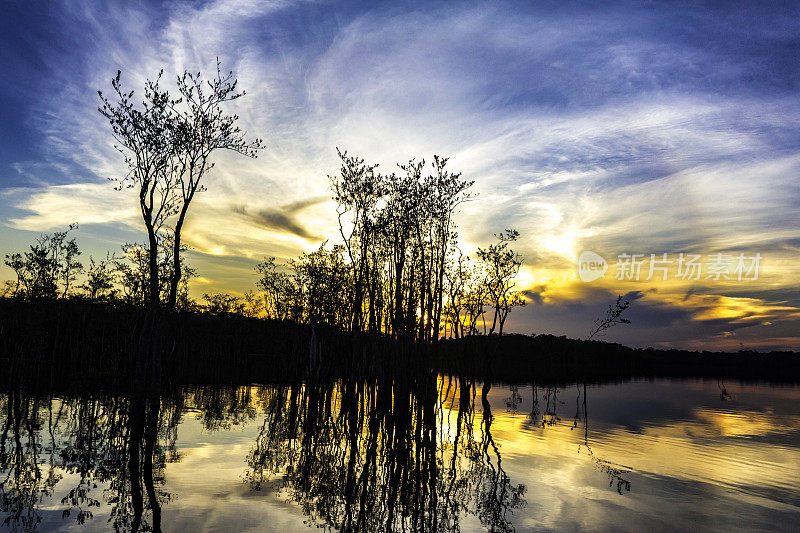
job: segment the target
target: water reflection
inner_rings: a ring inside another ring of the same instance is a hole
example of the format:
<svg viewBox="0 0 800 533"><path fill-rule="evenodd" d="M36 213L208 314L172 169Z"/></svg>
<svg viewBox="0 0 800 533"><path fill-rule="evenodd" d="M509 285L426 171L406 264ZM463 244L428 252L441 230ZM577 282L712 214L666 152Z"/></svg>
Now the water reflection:
<svg viewBox="0 0 800 533"><path fill-rule="evenodd" d="M426 373L369 380L312 380L263 386L192 387L157 399L133 396L58 396L11 391L0 398L0 530L43 531L78 525L88 530L153 531L213 527L231 530L295 529L304 523L344 531L429 531L578 529L625 530L635 525L656 530L690 527L696 522L726 527L788 529L800 519L800 391L795 388L746 387L722 382L635 383L601 386L500 385Z"/></svg>
<svg viewBox="0 0 800 533"><path fill-rule="evenodd" d="M3 414L0 438L0 509L5 515L1 525L25 531L35 531L42 521L42 507L52 507L56 485L60 489L58 500L61 518L83 524L94 517L94 510L104 505L109 508L108 524L116 531L160 531L161 503L170 496L159 488L163 481L166 462L175 460L175 443L181 407L170 401L127 400L120 398L80 398L70 399L30 397L15 391L0 399Z"/></svg>
<svg viewBox="0 0 800 533"><path fill-rule="evenodd" d="M485 528L495 531L514 530L508 519L510 511L523 505L524 486L513 483L502 467L502 455L492 436L492 410L486 398L491 387L487 384L481 391L482 411L475 419L475 384L463 378L440 381L433 374L419 379L398 379L387 382L318 384L287 388L279 387L263 391L266 416L248 461L248 479L254 490L260 490L265 482L279 475L289 495L313 520L343 531L391 531L400 530L459 531L463 514L475 515ZM444 422L442 404L457 405L454 428Z"/></svg>

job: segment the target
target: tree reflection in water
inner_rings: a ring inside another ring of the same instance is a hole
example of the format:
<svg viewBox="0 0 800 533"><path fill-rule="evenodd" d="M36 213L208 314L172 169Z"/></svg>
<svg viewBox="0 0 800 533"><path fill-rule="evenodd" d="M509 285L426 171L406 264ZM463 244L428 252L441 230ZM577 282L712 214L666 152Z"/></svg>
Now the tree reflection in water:
<svg viewBox="0 0 800 533"><path fill-rule="evenodd" d="M524 505L525 485L515 485L503 469L501 450L492 433L494 418L489 400L491 382L478 383L467 377L439 377L431 371L416 371L369 378L330 379L311 372L306 380L260 387L193 387L159 399L142 396L61 397L13 392L0 396L0 506L2 526L25 531L36 531L42 520L41 508L59 507L61 518L81 524L91 519L98 508L107 505L108 525L117 531L161 531L161 506L172 498L163 488L166 464L181 460L176 443L183 414L191 412L207 431L225 430L264 417L247 459L246 480L254 491L273 486L302 509L310 523L341 531L459 531L465 517L472 516L490 531L513 531L513 510ZM586 384L577 384L572 429L583 428L582 447L619 493L630 491L629 468L598 458L590 445ZM531 411L522 427L539 432L559 424L560 387L532 385ZM510 386L511 397L504 401L512 416L524 402L517 386Z"/></svg>
<svg viewBox="0 0 800 533"><path fill-rule="evenodd" d="M509 518L512 510L524 504L525 486L513 484L502 468L501 453L491 434L493 415L487 398L491 385L487 383L481 392L482 416L475 420L475 383L464 378L445 378L441 381L431 373L367 382L348 380L264 389L262 398L267 415L249 458L248 480L255 491L277 476L282 479L282 488L313 522L343 531L458 531L463 515L474 514L486 528L495 531L513 531ZM451 411L455 419L451 425Z"/></svg>
<svg viewBox="0 0 800 533"><path fill-rule="evenodd" d="M139 398L130 399L113 397L62 399L50 397L28 397L16 391L0 398L2 427L0 435L0 510L3 514L1 526L35 532L42 519L40 505L53 495L55 486L63 479L70 487L60 487L67 494L60 500L62 517L82 524L93 517L93 511L103 502L110 506L109 525L116 531L161 531L161 504L170 496L158 488L163 484L165 463L172 457L167 453L175 449L180 407L177 403Z"/></svg>
<svg viewBox="0 0 800 533"><path fill-rule="evenodd" d="M618 493L622 494L631 490L631 483L625 477L631 472L631 468L615 464L597 456L592 449L589 437L589 421L587 403L587 386L584 382L575 384L576 388L575 413L572 424L571 429L576 429L582 426L584 435L583 442L579 450L585 449L587 454L601 472L605 473L609 478L609 487L615 487ZM538 387L536 383L531 383L532 393L532 408L527 418L525 425L529 428L545 429L559 424L561 420L557 413L557 409L560 403L558 399L559 387L553 386ZM512 396L516 394L516 388L512 386ZM544 407L542 411L542 402Z"/></svg>
<svg viewBox="0 0 800 533"><path fill-rule="evenodd" d="M181 460L176 444L181 417L191 412L208 432L222 430L265 417L247 459L246 479L253 490L263 489L271 479L291 501L296 502L312 524L345 531L458 531L469 514L491 531L512 531L512 511L524 504L525 486L514 484L503 469L501 451L492 434L493 415L489 400L490 382L480 385L465 377L440 378L432 370L360 379L324 379L316 373L294 384L285 383L261 387L194 387L158 398L143 395L66 397L13 391L0 397L0 506L2 527L33 532L53 525L53 520L83 524L102 514L115 531L161 531L163 505L172 498L164 489L166 464Z"/></svg>

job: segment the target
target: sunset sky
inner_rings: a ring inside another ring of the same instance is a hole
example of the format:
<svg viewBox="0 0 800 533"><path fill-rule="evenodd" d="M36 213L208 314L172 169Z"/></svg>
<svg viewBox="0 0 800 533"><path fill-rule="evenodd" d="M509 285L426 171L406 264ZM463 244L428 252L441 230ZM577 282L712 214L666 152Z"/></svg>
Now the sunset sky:
<svg viewBox="0 0 800 533"><path fill-rule="evenodd" d="M2 2L0 22L0 252L22 251L37 234L80 223L76 234L84 262L145 238L133 191L116 192L107 179L126 172L98 107L97 89L106 91L119 68L125 85L136 90L163 67L169 80L185 69L210 72L218 55L225 69L233 69L247 95L232 106L251 135L265 139L265 148L256 160L222 153L194 205L184 235L192 249L187 258L201 276L192 282L193 296L218 291L242 292L255 284L254 264L267 254L289 259L339 235L327 175L337 172L337 145L391 172L412 157L450 156L450 166L474 182L478 198L462 208L457 219L464 250L470 252L493 241L492 234L513 227L522 233L517 248L526 261L517 283L527 291L529 304L509 317L510 331L587 337L593 321L619 293L631 299L631 324L612 331L605 339L631 345L701 349L800 349L800 3L672 2L597 3L529 2L456 3L223 1L195 2L9 1ZM584 249L594 251L610 263L606 276L589 284L577 278L577 257ZM640 280L615 280L620 254L644 254ZM704 270L698 280L677 277L679 253L700 255ZM737 279L734 269L737 257L761 255L757 279ZM650 253L673 260L665 282L660 273L648 281ZM706 279L718 253L731 258L729 279ZM10 278L13 272L3 265L0 278Z"/></svg>

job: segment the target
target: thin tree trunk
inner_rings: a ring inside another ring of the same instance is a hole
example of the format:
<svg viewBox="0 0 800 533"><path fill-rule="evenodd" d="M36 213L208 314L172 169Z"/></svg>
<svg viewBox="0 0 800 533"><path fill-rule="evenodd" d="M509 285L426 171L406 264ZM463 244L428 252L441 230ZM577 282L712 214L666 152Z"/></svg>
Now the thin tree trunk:
<svg viewBox="0 0 800 533"><path fill-rule="evenodd" d="M149 306L153 309L158 308L160 303L160 293L158 263L158 242L154 228L151 223L146 223L148 235L149 248L148 252L149 274Z"/></svg>
<svg viewBox="0 0 800 533"><path fill-rule="evenodd" d="M168 311L174 311L177 300L177 290L182 274L180 253L181 249L181 233L189 203L185 201L176 224L174 233L173 252L172 263L173 261L173 269L170 281L169 293L166 307Z"/></svg>

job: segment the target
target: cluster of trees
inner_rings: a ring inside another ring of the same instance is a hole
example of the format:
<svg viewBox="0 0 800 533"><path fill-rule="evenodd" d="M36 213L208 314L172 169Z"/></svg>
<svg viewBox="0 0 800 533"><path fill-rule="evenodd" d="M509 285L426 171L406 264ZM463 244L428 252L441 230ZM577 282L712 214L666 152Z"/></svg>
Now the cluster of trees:
<svg viewBox="0 0 800 533"><path fill-rule="evenodd" d="M73 224L65 231L39 235L29 247L29 251L7 254L3 262L14 271L16 279L6 281L2 292L3 296L33 301L60 298L72 298L87 299L93 302L106 302L117 301L132 305L146 306L150 300L150 272L149 251L146 245L131 243L122 244L120 254L107 254L105 258L97 260L91 256L87 267L77 260L81 253L74 236L69 233L78 228L77 224ZM159 244L157 267L159 274L159 301L166 301L170 290L169 280L173 278L171 270L174 266L172 241L166 239ZM189 295L188 280L196 276L196 270L183 262L183 272L177 289L176 302L179 309L197 309L197 304Z"/></svg>
<svg viewBox="0 0 800 533"><path fill-rule="evenodd" d="M325 242L314 252L305 254L281 268L272 257L256 266L261 277L257 287L264 293L265 315L275 318L285 318L312 323L326 323L356 332L385 333L396 337L430 341L443 335L459 337L481 333L501 333L511 308L525 304L525 298L514 286L523 259L509 247L520 235L514 229L497 234L498 243L477 250L477 262L465 256L459 248L454 216L460 205L475 197L469 190L474 183L447 169L448 158L433 156L432 172L425 174L425 160L398 165L400 173L382 174L362 159L340 151L341 167L339 174L330 177L337 208L340 235L343 243L327 249Z"/></svg>
<svg viewBox="0 0 800 533"><path fill-rule="evenodd" d="M343 244L322 243L318 249L281 265L273 256L256 265L257 287L241 296L224 293L202 295L206 305L200 305L190 297L188 283L198 273L183 261L174 258L187 250L184 245L175 250L175 233L165 232L156 239L155 255L148 244L125 243L120 254L108 254L101 261L91 258L86 268L77 260L81 253L72 234L78 224L71 225L66 231L40 235L27 252L6 255L5 260L18 279L6 283L5 295L31 300L76 297L97 301L116 301L148 307L154 300L161 307L288 320L311 324L329 324L348 331L382 333L402 338L430 341L442 336L460 337L478 334L501 334L511 309L526 303L514 280L523 260L510 246L520 234L512 229L498 234L496 243L478 250L474 261L460 251L453 216L457 207L475 196L468 191L472 184L446 169L447 159L434 156L433 173L424 177L425 160L399 165L405 175L381 175L360 159L341 152L341 174L331 177ZM175 276L175 266L181 267L181 275ZM152 272L154 254L156 274Z"/></svg>
<svg viewBox="0 0 800 533"><path fill-rule="evenodd" d="M5 264L13 270L17 280L6 282L5 292L23 296L30 299L53 298L59 296L67 296L74 285L78 274L83 270L83 265L76 260L80 253L74 237L68 239L69 234L78 227L74 223L66 231L40 235L27 252L5 255Z"/></svg>
<svg viewBox="0 0 800 533"><path fill-rule="evenodd" d="M526 302L513 283L523 259L509 247L520 235L511 229L497 235L498 242L478 251L474 261L460 252L454 216L460 205L476 197L470 190L473 184L447 168L448 158L434 156L429 171L423 159L398 165L398 172L383 174L360 158L339 150L341 171L330 179L337 210L341 244L321 248L280 266L273 257L257 265L259 290L240 297L227 294L205 294L205 309L213 313L234 313L333 325L352 332L382 333L399 338L432 341L444 335L459 337L481 333L501 335L510 310ZM91 262L86 269L76 259L81 254L69 230L41 236L28 252L6 256L6 264L13 269L18 279L7 287L7 293L30 299L65 297L78 293L94 301L116 299L147 307L152 319L162 311L197 308L189 297L187 282L196 272L181 261L185 248L182 232L190 204L197 193L204 190L204 179L213 167L212 154L221 149L255 158L262 140L248 141L237 124L238 116L224 112L224 105L243 96L232 73L224 74L218 61L215 78L204 80L200 73L185 72L176 78L177 98L159 85L163 72L145 84L141 103L134 100L134 92L123 89L120 71L112 81L113 97L99 93L102 104L98 111L106 118L129 172L116 180L118 189L134 189L148 240L143 244L124 244L121 255ZM80 273L86 273L84 285L75 285Z"/></svg>

